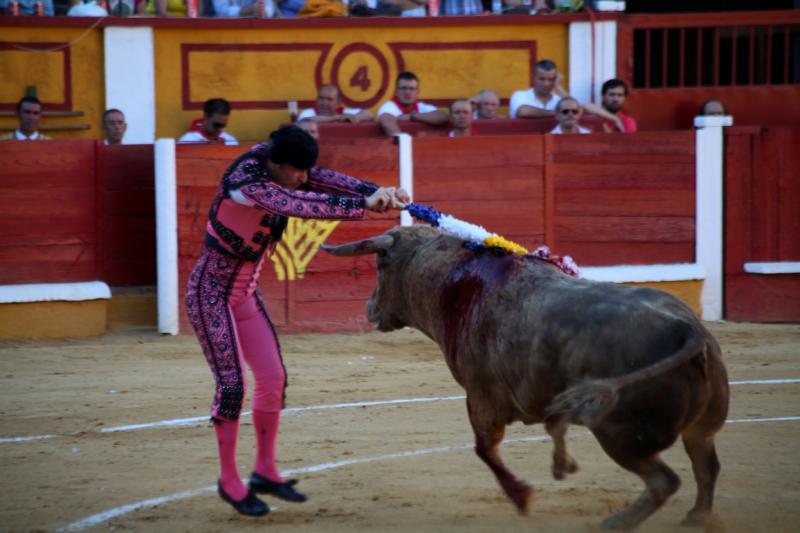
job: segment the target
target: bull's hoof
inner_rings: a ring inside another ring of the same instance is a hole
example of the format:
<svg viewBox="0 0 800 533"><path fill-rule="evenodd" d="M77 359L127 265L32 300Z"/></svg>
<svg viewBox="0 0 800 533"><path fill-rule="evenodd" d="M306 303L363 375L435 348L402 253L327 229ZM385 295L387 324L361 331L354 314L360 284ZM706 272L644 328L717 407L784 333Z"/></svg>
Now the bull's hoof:
<svg viewBox="0 0 800 533"><path fill-rule="evenodd" d="M554 463L551 470L553 478L557 480L563 480L567 474L573 474L579 470L579 466L577 462L573 457L569 457L563 465L557 465Z"/></svg>
<svg viewBox="0 0 800 533"><path fill-rule="evenodd" d="M530 504L533 499L534 491L533 487L525 482L520 482L518 486L510 490L507 494L514 504L519 514L525 516L527 515Z"/></svg>
<svg viewBox="0 0 800 533"><path fill-rule="evenodd" d="M625 530L631 530L637 527L641 521L632 519L629 513L622 511L611 516L602 522L602 529Z"/></svg>
<svg viewBox="0 0 800 533"><path fill-rule="evenodd" d="M724 533L726 529L724 524L719 516L712 513L699 511L689 511L681 523L682 526L691 527L703 527L706 533Z"/></svg>
<svg viewBox="0 0 800 533"><path fill-rule="evenodd" d="M702 512L689 511L681 523L682 526L699 527L704 525L707 514Z"/></svg>

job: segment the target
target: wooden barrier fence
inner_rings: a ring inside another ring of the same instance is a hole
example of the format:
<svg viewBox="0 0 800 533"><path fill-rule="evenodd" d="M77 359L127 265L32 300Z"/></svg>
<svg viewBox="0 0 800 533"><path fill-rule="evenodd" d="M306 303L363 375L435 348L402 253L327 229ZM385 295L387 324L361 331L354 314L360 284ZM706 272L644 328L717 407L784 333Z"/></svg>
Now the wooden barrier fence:
<svg viewBox="0 0 800 533"><path fill-rule="evenodd" d="M546 242L556 254L573 256L580 266L694 262L695 230L694 135L692 131L574 136L518 135L454 139L431 136L413 139L415 200L485 227L531 248ZM156 283L152 145L105 147L91 140L29 142L0 142L0 284L47 283L101 280L111 285L151 285ZM746 263L800 261L800 156L794 147L800 145L800 128L731 128L725 134L725 317L733 320L800 321L800 274L760 275L745 271ZM399 222L398 217L369 215L365 220L328 227L298 224L291 239L263 269L262 284L274 321L288 331L354 331L367 329L363 306L374 285L374 258L335 258L317 252L320 242L340 243L383 232ZM246 147L178 146L177 151L180 288L201 248L207 211L223 171ZM377 138L322 139L320 164L389 186L398 183L398 149L393 139Z"/></svg>
<svg viewBox="0 0 800 533"><path fill-rule="evenodd" d="M101 280L113 285L151 285L155 283L155 259L153 157L153 145L108 147L91 140L28 142L9 141L0 143L0 210L4 219L0 227L0 284L53 283Z"/></svg>

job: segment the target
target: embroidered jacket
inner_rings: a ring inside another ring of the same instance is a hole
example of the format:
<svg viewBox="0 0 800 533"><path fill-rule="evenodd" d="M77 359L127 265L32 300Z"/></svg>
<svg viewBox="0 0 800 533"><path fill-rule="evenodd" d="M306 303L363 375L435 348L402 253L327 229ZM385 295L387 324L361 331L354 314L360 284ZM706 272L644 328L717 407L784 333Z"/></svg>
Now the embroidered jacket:
<svg viewBox="0 0 800 533"><path fill-rule="evenodd" d="M273 248L281 238L289 216L317 219L361 219L365 212L365 198L378 190L378 185L329 169L314 167L308 171L308 181L300 188L294 190L283 187L271 180L266 165L269 152L268 145L262 143L255 146L236 160L226 172L210 209L207 227L206 245L242 260L257 262L268 248ZM232 194L245 201L247 205L233 199Z"/></svg>

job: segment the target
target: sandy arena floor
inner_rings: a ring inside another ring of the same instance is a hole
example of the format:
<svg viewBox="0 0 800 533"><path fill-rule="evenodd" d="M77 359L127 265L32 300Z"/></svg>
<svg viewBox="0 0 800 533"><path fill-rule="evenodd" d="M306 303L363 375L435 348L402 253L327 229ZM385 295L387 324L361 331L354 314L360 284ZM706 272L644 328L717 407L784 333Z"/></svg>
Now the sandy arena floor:
<svg viewBox="0 0 800 533"><path fill-rule="evenodd" d="M125 332L94 339L42 342L0 342L0 491L0 531L122 531L419 532L594 531L605 516L634 499L642 489L638 478L614 465L584 428L573 427L567 440L582 469L562 482L549 477L551 446L541 426L510 426L502 452L511 469L538 488L529 516L518 516L483 463L475 456L461 388L453 381L436 346L416 331L405 330L389 334L285 336L282 340L290 384L281 435L280 465L300 479L311 500L299 505L268 500L274 512L256 520L238 515L214 493L217 465L213 432L206 418L212 391L211 376L194 337L163 337L151 332ZM716 438L723 469L717 487L717 519L709 524L711 531L800 531L800 326L717 323L710 325L722 345L733 387L729 423ZM672 533L693 502L696 491L688 460L679 443L664 455L683 480L682 489L639 531ZM239 447L239 463L243 476L250 472L254 452L251 420L245 416ZM375 405L335 405L375 401ZM755 380L777 380L766 383L735 383Z"/></svg>

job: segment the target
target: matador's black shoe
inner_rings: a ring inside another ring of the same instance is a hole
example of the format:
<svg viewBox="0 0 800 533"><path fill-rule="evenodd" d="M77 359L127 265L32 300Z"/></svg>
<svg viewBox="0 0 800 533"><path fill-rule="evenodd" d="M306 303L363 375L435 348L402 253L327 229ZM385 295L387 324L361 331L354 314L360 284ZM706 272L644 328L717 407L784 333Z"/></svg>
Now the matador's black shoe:
<svg viewBox="0 0 800 533"><path fill-rule="evenodd" d="M256 496L252 489L248 491L247 495L244 499L237 501L230 497L224 490L221 484L218 481L218 492L221 498L232 506L235 510L244 515L251 516L262 516L268 514L270 511L269 506L264 502L258 498Z"/></svg>
<svg viewBox="0 0 800 533"><path fill-rule="evenodd" d="M249 486L252 492L263 494L270 494L286 501L299 503L307 500L306 495L292 488L297 484L297 480L292 479L282 483L272 481L265 477L253 472L250 477Z"/></svg>

